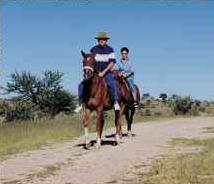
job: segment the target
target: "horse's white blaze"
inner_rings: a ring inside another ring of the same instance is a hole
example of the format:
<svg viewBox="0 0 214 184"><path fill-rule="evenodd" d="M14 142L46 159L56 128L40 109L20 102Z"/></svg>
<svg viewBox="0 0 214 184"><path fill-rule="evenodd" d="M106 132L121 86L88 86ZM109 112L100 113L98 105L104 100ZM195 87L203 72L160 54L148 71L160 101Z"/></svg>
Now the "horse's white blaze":
<svg viewBox="0 0 214 184"><path fill-rule="evenodd" d="M93 73L94 71L94 69L90 66L84 66L83 69L88 69L92 71Z"/></svg>

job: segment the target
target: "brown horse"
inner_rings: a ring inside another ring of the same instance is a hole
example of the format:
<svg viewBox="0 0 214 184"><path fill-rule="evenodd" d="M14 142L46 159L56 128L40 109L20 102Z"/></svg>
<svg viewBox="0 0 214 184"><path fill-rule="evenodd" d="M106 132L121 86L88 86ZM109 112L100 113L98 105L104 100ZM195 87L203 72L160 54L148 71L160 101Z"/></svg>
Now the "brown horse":
<svg viewBox="0 0 214 184"><path fill-rule="evenodd" d="M101 145L101 139L104 122L104 117L103 115L105 110L110 110L112 107L112 105L108 90L108 87L104 79L98 76L98 72L94 69L95 61L95 54L87 54L81 51L83 58L83 71L84 75L83 86L83 98L82 100L85 105L82 112L82 122L84 126L85 134L85 145L87 149L90 145L90 141L88 138L88 127L90 115L91 111L96 111L97 117L96 122L97 144L96 144L98 149ZM129 91L126 85L116 71L114 73L117 80L117 85L119 98L119 102L121 110L119 111L115 111L115 124L116 128L115 141L116 145L120 143L121 123L122 116L125 112L128 125L128 130L131 131L131 124L133 119L134 111L131 107L131 115L128 114L130 109L129 105L130 99Z"/></svg>
<svg viewBox="0 0 214 184"><path fill-rule="evenodd" d="M127 124L127 136L130 137L132 136L131 129L132 124L133 122L133 118L136 110L134 106L133 107L134 101L134 99L131 92L127 89L129 89L127 82L126 83L125 78L120 76L118 71L114 71L114 75L116 79L119 84L119 91L121 91L123 96L125 95L125 107L121 113L125 116ZM135 87L137 94L137 103L141 102L140 101L140 93L139 89L137 85L135 85ZM128 93L125 91L128 90ZM123 86L125 85L126 87ZM126 88L126 90L125 89L123 88Z"/></svg>

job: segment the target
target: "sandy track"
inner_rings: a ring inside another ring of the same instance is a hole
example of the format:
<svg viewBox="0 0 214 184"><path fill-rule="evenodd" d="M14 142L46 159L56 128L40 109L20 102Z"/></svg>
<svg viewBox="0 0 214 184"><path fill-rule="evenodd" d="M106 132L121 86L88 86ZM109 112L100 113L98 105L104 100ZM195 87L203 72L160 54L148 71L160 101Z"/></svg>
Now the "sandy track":
<svg viewBox="0 0 214 184"><path fill-rule="evenodd" d="M94 146L89 150L83 149L81 145L83 138L81 137L74 140L48 146L40 150L31 151L17 155L4 161L0 162L0 183L27 184L31 183L36 184L74 184L119 183L132 183L136 180L138 175L137 170L144 168L150 164L151 160L165 154L169 153L170 149L168 143L172 138L183 137L189 138L214 136L212 133L205 133L204 128L214 126L214 117L197 117L195 118L182 118L158 122L151 122L134 124L133 129L135 136L131 138L123 137L122 142L119 146L112 146L111 144L114 139L112 136L103 137L103 146L97 151ZM112 129L105 132L104 135L110 135L115 130ZM91 137L95 138L95 134L91 134Z"/></svg>

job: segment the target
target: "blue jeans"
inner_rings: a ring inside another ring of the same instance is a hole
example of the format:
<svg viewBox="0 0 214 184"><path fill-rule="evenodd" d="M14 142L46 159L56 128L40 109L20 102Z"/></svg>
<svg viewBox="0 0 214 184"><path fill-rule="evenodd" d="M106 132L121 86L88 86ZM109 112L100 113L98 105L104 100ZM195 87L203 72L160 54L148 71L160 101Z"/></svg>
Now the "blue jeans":
<svg viewBox="0 0 214 184"><path fill-rule="evenodd" d="M125 79L128 85L130 91L133 93L133 92L136 93L136 89L134 83L134 75L133 75L129 76L129 77Z"/></svg>
<svg viewBox="0 0 214 184"><path fill-rule="evenodd" d="M115 79L114 78L112 73L108 72L104 77L106 83L108 87L110 95L112 101L115 102L119 100L118 95L118 93ZM83 82L81 82L78 87L78 92L79 100L81 103L83 96L83 86L84 88Z"/></svg>
<svg viewBox="0 0 214 184"><path fill-rule="evenodd" d="M83 88L84 86L82 81L78 86L78 94L79 102L82 103L83 97Z"/></svg>
<svg viewBox="0 0 214 184"><path fill-rule="evenodd" d="M114 78L112 73L108 72L104 77L105 81L106 82L110 93L111 99L114 103L115 102L119 100L118 96L117 85L116 87L116 82L115 78Z"/></svg>

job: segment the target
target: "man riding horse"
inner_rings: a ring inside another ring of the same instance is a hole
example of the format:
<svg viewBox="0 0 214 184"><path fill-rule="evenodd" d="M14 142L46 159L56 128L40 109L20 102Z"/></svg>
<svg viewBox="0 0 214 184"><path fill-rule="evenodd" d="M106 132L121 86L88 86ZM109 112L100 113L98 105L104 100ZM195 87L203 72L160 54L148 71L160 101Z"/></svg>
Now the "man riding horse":
<svg viewBox="0 0 214 184"><path fill-rule="evenodd" d="M109 90L111 99L114 104L114 107L115 111L121 110L118 102L118 93L116 85L116 82L111 71L113 68L116 62L115 55L113 48L108 45L107 46L107 41L109 38L105 32L99 32L97 36L95 38L97 39L98 43L97 45L92 48L90 50L92 54L95 54L95 61L96 59L95 66L95 70L100 73L98 73L99 77L104 77L104 78ZM84 105L82 101L83 89L83 83L80 83L79 88L79 99L81 106Z"/></svg>
<svg viewBox="0 0 214 184"><path fill-rule="evenodd" d="M115 112L115 124L116 128L115 139L115 143L119 144L120 140L121 130L121 125L122 115L125 114L126 116L128 127L128 131L131 131L131 126L135 109L130 108L129 104L130 100L130 93L123 79L119 76L119 72L112 70L116 62L115 57L114 51L111 47L107 45L107 40L110 38L104 32L100 32L96 37L98 44L92 48L90 53L86 53L81 51L83 58L83 65L84 79L79 86L79 99L81 104L83 104L82 117L81 119L84 126L85 134L85 145L87 149L90 145L90 141L88 138L88 127L90 114L92 111L96 111L97 117L96 121L97 143L97 147L101 147L101 139L104 122L104 111L110 109L113 105ZM137 88L137 92L138 102L140 98L139 91ZM131 116L129 113L131 109ZM130 102L133 103L133 100Z"/></svg>

